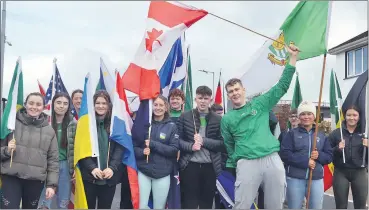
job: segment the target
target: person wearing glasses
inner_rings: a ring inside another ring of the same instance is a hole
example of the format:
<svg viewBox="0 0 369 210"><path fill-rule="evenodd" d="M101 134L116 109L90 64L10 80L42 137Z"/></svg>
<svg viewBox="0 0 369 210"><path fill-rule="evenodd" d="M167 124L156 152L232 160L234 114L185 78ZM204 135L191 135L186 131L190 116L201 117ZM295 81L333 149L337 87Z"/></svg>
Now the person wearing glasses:
<svg viewBox="0 0 369 210"><path fill-rule="evenodd" d="M278 138L278 139L280 142L281 143L284 137L288 132L290 130L294 128L297 128L300 122L298 117L297 116L297 109L291 109L289 113L289 117L288 118L290 126L288 126L286 130L282 131Z"/></svg>

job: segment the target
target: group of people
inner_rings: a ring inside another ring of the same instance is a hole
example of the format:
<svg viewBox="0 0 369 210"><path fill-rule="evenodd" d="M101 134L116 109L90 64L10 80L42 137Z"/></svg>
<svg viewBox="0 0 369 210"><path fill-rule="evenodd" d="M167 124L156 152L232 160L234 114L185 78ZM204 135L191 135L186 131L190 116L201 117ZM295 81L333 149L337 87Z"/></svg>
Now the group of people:
<svg viewBox="0 0 369 210"><path fill-rule="evenodd" d="M211 209L217 196L216 178L224 171L230 171L236 179L234 186L235 195L233 209L249 209L257 197L261 208L271 208L282 209L284 203L291 209L303 207L307 193L309 174L312 169L312 181L309 208L322 209L324 192L323 175L323 167L333 161L335 168L334 172L333 187L337 208L347 208L349 185L351 184L355 208L366 208L366 201L368 193L367 163L362 167L363 150L367 150L367 141L359 131L360 110L353 105L344 111L345 120L342 124L343 137L337 129L327 136L320 132L317 137L316 148L312 148L315 128L316 108L311 102L303 101L296 110L291 110L289 117L291 127L279 135L279 142L273 134L271 123L271 110L288 90L295 71L296 62L299 51L295 45L286 46L289 53L289 61L278 83L267 92L246 102L246 90L239 79L230 79L225 86L226 92L233 105L233 110L227 112L223 117L223 107L212 103L212 90L206 86L199 86L196 90L196 108L182 113L185 97L179 89L172 90L167 98L160 95L153 99L152 112L151 132L132 136L138 171L138 180L140 196L139 209L147 209L149 200L152 195L153 209L165 209L170 187L170 178L174 167L179 167L181 203L182 209ZM17 112L15 131L1 141L1 174L2 184L1 209L18 209L22 201L22 208L31 209L50 209L53 196L57 195L57 207L67 209L71 194L71 184L75 178L74 157L74 142L77 122L71 114L71 105L79 113L83 91L75 90L70 97L65 93L56 93L52 100L52 115L49 124L49 118L44 112L44 97L39 93L30 93L24 103L24 107ZM112 108L111 98L106 91L97 91L93 97L98 138L99 157L87 157L79 161L88 207L92 209L107 209L111 208L117 184L121 183L121 197L120 208L129 209L133 208L126 166L121 162L125 148L109 139Z"/></svg>

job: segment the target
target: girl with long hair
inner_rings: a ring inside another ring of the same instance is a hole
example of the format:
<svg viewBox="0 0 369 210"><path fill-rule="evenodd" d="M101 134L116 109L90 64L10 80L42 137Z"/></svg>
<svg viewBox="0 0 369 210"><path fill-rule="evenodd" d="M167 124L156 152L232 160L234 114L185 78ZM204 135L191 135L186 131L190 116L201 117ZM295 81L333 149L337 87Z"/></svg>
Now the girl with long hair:
<svg viewBox="0 0 369 210"><path fill-rule="evenodd" d="M110 209L111 207L115 192L116 186L121 181L122 159L124 148L119 144L109 139L110 133L110 128L112 109L112 104L108 92L102 90L96 92L93 97L93 101L95 109L96 118L96 122L98 137L99 157L87 157L79 161L88 207L90 209L96 209L96 198L97 200L97 209ZM100 166L98 168L98 158L99 158Z"/></svg>
<svg viewBox="0 0 369 210"><path fill-rule="evenodd" d="M56 134L58 142L59 154L59 172L58 187L56 195L57 195L57 208L62 209L67 209L70 200L71 190L71 177L74 177L74 168L73 164L74 154L74 141L76 130L76 122L70 112L71 108L71 101L68 94L60 92L62 93L56 93L52 100L52 118L51 123L54 130ZM51 205L51 199L46 199L42 192L39 204L39 208L46 209L50 209Z"/></svg>

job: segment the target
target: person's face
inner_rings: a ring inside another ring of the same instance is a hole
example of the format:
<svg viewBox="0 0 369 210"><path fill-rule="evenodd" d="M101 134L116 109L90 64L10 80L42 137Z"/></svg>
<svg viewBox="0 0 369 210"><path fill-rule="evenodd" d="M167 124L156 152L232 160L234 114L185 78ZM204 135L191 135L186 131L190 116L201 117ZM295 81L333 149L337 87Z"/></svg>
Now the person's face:
<svg viewBox="0 0 369 210"><path fill-rule="evenodd" d="M58 97L54 102L54 109L56 114L59 115L64 116L68 109L69 104L69 100L67 98L63 97Z"/></svg>
<svg viewBox="0 0 369 210"><path fill-rule="evenodd" d="M72 102L74 107L79 110L81 106L82 96L83 96L82 93L75 93L73 97Z"/></svg>
<svg viewBox="0 0 369 210"><path fill-rule="evenodd" d="M237 107L241 106L245 101L246 93L245 88L243 87L238 83L236 83L236 84L232 86L228 86L226 87L227 93L228 98L232 101L233 105Z"/></svg>
<svg viewBox="0 0 369 210"><path fill-rule="evenodd" d="M153 112L154 116L160 117L164 116L164 115L167 110L167 106L166 108L165 103L162 99L158 98L153 102Z"/></svg>
<svg viewBox="0 0 369 210"><path fill-rule="evenodd" d="M28 115L32 117L38 118L42 112L44 108L44 103L42 97L34 95L30 95L32 96L29 96L25 106L26 110Z"/></svg>
<svg viewBox="0 0 369 210"><path fill-rule="evenodd" d="M351 127L356 126L357 126L358 122L360 117L359 118L359 114L356 110L352 109L348 109L350 110L347 110L345 118L347 125Z"/></svg>
<svg viewBox="0 0 369 210"><path fill-rule="evenodd" d="M108 103L104 97L99 97L96 99L95 106L95 111L99 116L103 116L107 113L108 109Z"/></svg>
<svg viewBox="0 0 369 210"><path fill-rule="evenodd" d="M211 96L206 95L196 94L195 101L197 105L197 107L200 112L204 112L208 109L210 104L212 101L212 100Z"/></svg>
<svg viewBox="0 0 369 210"><path fill-rule="evenodd" d="M180 96L171 96L169 100L171 101L169 101L171 109L176 110L181 110L181 106L182 106L184 102Z"/></svg>
<svg viewBox="0 0 369 210"><path fill-rule="evenodd" d="M300 124L305 127L309 127L309 126L313 125L314 121L315 118L313 113L311 112L301 112L299 116Z"/></svg>
<svg viewBox="0 0 369 210"><path fill-rule="evenodd" d="M214 112L220 116L223 116L224 112L223 114L223 110L217 110Z"/></svg>
<svg viewBox="0 0 369 210"><path fill-rule="evenodd" d="M290 114L289 118L289 122L290 122L292 128L295 128L299 126L297 125L301 122L300 121L298 117L297 114Z"/></svg>

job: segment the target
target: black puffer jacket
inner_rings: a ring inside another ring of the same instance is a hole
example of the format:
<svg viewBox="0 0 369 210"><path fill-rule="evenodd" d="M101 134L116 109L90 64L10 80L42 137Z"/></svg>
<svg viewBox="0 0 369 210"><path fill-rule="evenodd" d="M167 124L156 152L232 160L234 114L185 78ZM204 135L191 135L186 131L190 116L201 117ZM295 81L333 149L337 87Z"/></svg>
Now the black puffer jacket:
<svg viewBox="0 0 369 210"><path fill-rule="evenodd" d="M121 180L122 170L123 165L122 160L123 153L124 151L124 147L114 141L110 140L110 144L109 157L108 167L111 168L114 173L112 177L111 178L106 180L108 185L111 186L118 184ZM95 157L89 157L79 160L80 168L83 180L94 183L98 180L96 179L95 179L91 173L93 169L98 168L97 162L97 158Z"/></svg>
<svg viewBox="0 0 369 210"><path fill-rule="evenodd" d="M333 149L333 163L335 167L340 168L361 168L363 157L363 153L364 147L362 143L363 136L360 132L360 128L359 126L355 129L354 133L350 133L347 129L346 122L342 122L342 131L343 137L345 141L345 158L346 164L343 163L343 152L338 147L341 140L340 128L336 129L330 134L328 138L330 142ZM367 167L368 156L366 156L365 166ZM368 155L368 150L365 154ZM365 148L367 150L369 149Z"/></svg>
<svg viewBox="0 0 369 210"><path fill-rule="evenodd" d="M223 138L220 131L220 125L221 117L209 109L209 113L206 118L207 123L206 130L206 138L203 139L203 147L209 150L214 169L217 177L225 167L225 163L222 160L222 153L226 153L226 150L224 146ZM179 137L180 155L179 163L180 165L180 169L183 170L186 168L193 154L192 147L194 143L194 136L195 132L193 116L192 111L188 111L181 115L177 122L178 133ZM197 109L193 109L195 120L196 128L196 132L199 133L200 125L200 115Z"/></svg>
<svg viewBox="0 0 369 210"><path fill-rule="evenodd" d="M151 130L150 142L149 146L150 150L150 154L147 163L147 156L143 154L144 149L146 148L144 140L136 139L134 141L134 150L138 168L140 172L152 178L157 179L167 176L172 173L173 167L176 162L177 153L179 149L179 146L176 123L172 122L170 118L167 118L159 122L153 120Z"/></svg>

